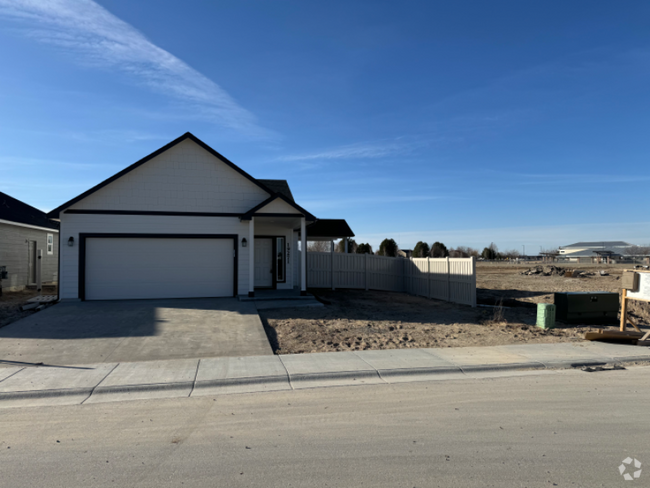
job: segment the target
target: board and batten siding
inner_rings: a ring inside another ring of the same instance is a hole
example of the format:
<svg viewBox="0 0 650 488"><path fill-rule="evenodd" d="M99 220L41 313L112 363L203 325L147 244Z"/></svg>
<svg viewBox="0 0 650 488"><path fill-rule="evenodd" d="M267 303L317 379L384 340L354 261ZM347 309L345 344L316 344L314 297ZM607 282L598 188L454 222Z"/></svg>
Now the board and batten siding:
<svg viewBox="0 0 650 488"><path fill-rule="evenodd" d="M76 210L172 211L181 212L231 213L243 213L254 207L268 198L270 194L224 163L218 158L190 140L185 140L148 161L142 165L69 207Z"/></svg>
<svg viewBox="0 0 650 488"><path fill-rule="evenodd" d="M307 277L308 286L315 288L344 288L403 292L415 295L469 305L476 306L476 266L473 258L428 258L404 259L362 254L355 254L308 252L307 257L308 272Z"/></svg>
<svg viewBox="0 0 650 488"><path fill-rule="evenodd" d="M2 281L2 289L8 291L20 291L30 284L28 267L29 257L29 241L36 241L36 248L42 250L41 274L43 283L57 282L58 256L58 232L54 230L43 230L8 224L0 223L0 266L7 266L8 278ZM47 252L47 234L53 234L53 253L48 256Z"/></svg>
<svg viewBox="0 0 650 488"><path fill-rule="evenodd" d="M248 237L248 224L240 222L237 217L203 217L124 215L70 214L62 213L61 218L61 265L60 270L61 276L60 299L78 299L79 253L79 233L120 234L230 234L237 235L238 257L238 294L248 294L248 270L249 266L248 253L249 247L243 248L241 244L241 237ZM160 267L164 267L174 260L174 256L159 256ZM74 237L74 247L67 246L69 237ZM174 280L173 273L170 272L169 280Z"/></svg>

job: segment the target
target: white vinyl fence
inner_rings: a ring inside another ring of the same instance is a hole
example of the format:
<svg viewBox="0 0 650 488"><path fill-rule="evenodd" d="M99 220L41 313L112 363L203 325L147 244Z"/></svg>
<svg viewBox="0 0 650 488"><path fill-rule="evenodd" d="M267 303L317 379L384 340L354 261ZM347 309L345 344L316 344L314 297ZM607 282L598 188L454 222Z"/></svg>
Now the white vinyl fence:
<svg viewBox="0 0 650 488"><path fill-rule="evenodd" d="M307 252L307 286L313 288L341 288L405 292L410 294L476 306L476 263L474 258L421 258L409 259L385 257L366 254L355 254Z"/></svg>

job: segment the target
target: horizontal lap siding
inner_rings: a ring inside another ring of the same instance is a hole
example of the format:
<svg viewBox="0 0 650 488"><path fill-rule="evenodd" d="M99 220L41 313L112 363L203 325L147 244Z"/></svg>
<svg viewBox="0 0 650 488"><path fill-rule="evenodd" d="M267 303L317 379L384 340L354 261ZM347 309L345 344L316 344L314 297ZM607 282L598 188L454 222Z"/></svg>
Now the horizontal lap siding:
<svg viewBox="0 0 650 488"><path fill-rule="evenodd" d="M334 268L331 267L331 253L308 252L308 286L314 288L349 288L404 292L420 296L476 306L476 268L474 258L425 258L411 259L393 258L371 255L334 253ZM335 281L332 285L332 275Z"/></svg>
<svg viewBox="0 0 650 488"><path fill-rule="evenodd" d="M200 217L121 215L99 215L67 214L63 213L61 220L61 239L64 244L61 250L61 299L78 299L78 270L79 233L105 233L150 234L231 234L238 235L237 243L238 247L238 294L244 294L248 292L248 247L241 248L241 237L248 237L248 223L241 223L237 217ZM75 241L74 247L67 246L68 237L73 237ZM173 260L175 256L168 256L169 261Z"/></svg>
<svg viewBox="0 0 650 488"><path fill-rule="evenodd" d="M7 266L8 278L2 281L2 287L6 290L20 290L29 284L28 268L29 250L28 241L37 241L37 249L42 249L42 281L45 283L57 281L58 255L58 233L54 231L45 231L6 224L0 224L0 266ZM53 254L47 255L47 233L53 234Z"/></svg>
<svg viewBox="0 0 650 488"><path fill-rule="evenodd" d="M243 213L267 199L268 193L191 140L185 140L73 205L70 209L85 210L120 210Z"/></svg>

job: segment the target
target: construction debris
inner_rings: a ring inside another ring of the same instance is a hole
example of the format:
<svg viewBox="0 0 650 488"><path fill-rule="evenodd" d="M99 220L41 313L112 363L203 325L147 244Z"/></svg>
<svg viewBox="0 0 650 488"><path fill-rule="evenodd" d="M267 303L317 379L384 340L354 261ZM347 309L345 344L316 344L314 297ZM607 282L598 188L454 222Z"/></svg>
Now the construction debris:
<svg viewBox="0 0 650 488"><path fill-rule="evenodd" d="M564 276L567 269L550 265L548 266L536 266L525 271L520 274L528 276L532 275L553 276Z"/></svg>
<svg viewBox="0 0 650 488"><path fill-rule="evenodd" d="M536 266L525 271L519 274L529 276L562 276L568 278L584 278L592 276L596 276L596 273L579 270L571 270L551 265L546 266ZM605 276L608 274L601 274L601 276Z"/></svg>

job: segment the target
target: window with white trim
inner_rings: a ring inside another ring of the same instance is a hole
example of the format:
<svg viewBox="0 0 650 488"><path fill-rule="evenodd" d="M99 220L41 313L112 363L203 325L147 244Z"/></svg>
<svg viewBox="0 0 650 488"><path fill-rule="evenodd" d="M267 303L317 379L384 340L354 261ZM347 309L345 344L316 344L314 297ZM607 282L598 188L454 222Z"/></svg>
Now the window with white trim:
<svg viewBox="0 0 650 488"><path fill-rule="evenodd" d="M48 255L52 255L53 253L53 234L47 234L47 253Z"/></svg>

